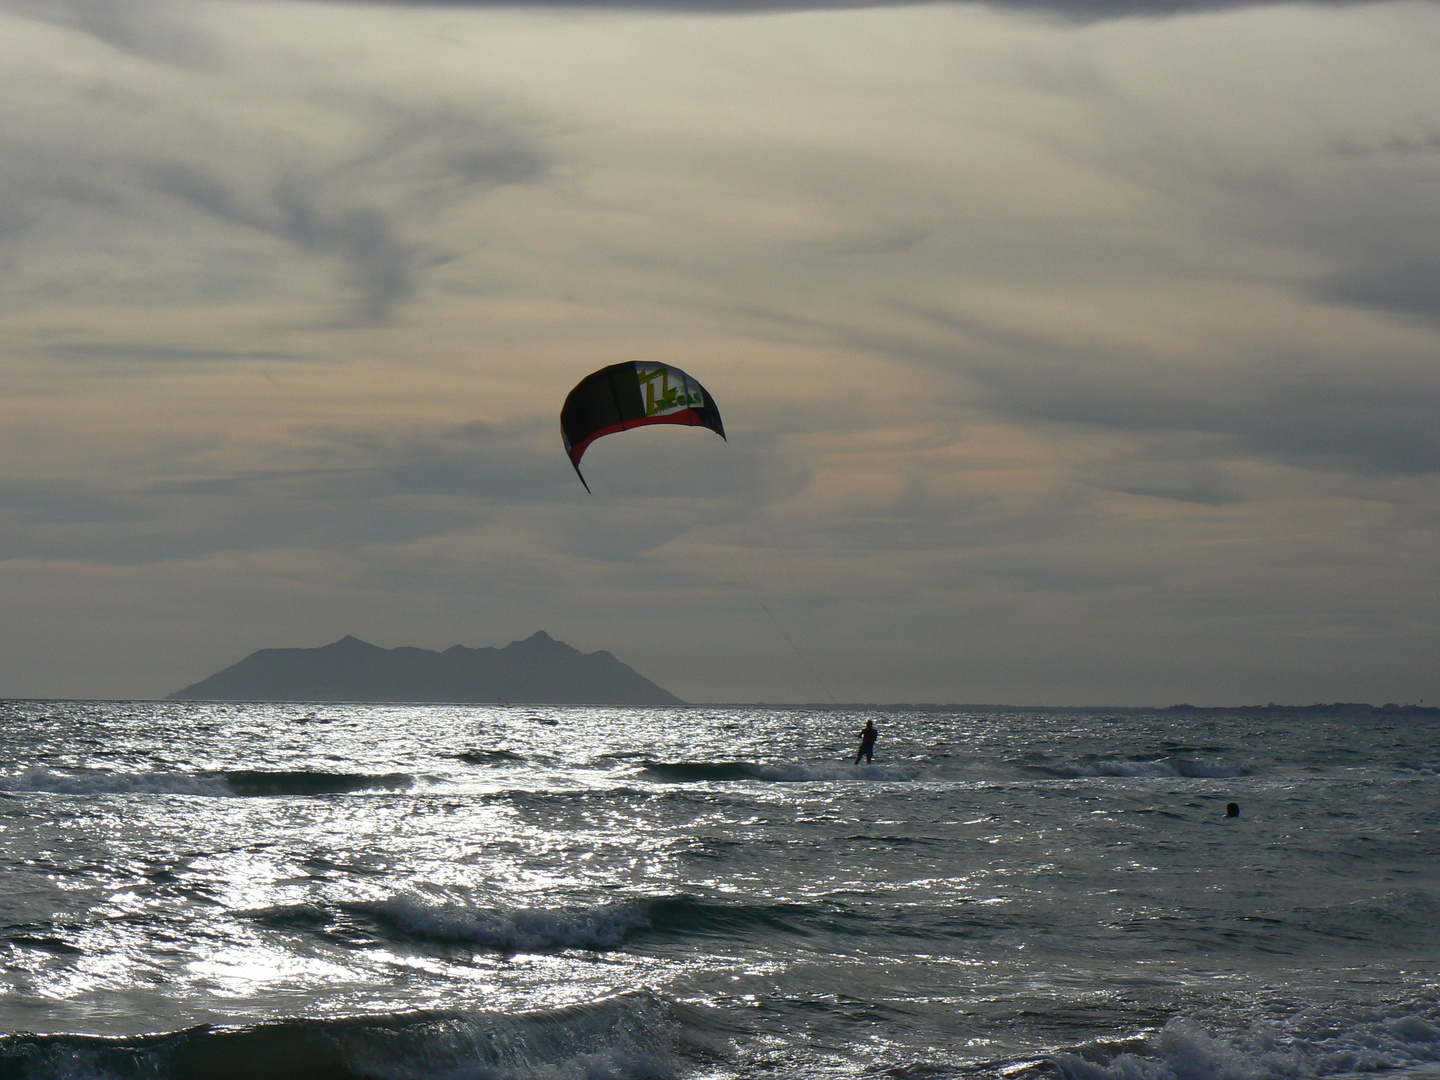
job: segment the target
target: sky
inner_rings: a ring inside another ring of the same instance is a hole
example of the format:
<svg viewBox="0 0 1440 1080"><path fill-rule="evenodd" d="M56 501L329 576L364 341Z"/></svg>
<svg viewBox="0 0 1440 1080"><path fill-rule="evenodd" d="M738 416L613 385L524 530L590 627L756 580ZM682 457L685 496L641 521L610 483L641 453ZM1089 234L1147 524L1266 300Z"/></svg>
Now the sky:
<svg viewBox="0 0 1440 1080"><path fill-rule="evenodd" d="M380 646L498 646L542 630L586 652L604 648L690 702L944 702L1127 705L1440 701L1440 4L1032 0L990 3L312 3L247 0L0 0L0 696L159 698L265 647L317 647L349 633ZM729 442L701 429L653 428L598 440L585 455L586 495L562 450L557 415L568 389L590 370L625 360L665 360L699 378L720 405Z"/></svg>

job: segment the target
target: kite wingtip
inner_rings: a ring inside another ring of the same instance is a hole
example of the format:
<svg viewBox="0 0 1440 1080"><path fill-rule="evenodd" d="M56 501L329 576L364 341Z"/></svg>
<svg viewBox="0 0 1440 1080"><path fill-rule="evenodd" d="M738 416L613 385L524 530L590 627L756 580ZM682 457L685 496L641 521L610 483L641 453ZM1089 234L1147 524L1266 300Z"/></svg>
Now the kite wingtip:
<svg viewBox="0 0 1440 1080"><path fill-rule="evenodd" d="M577 457L569 453L570 448L567 444L567 455L571 461L572 467L576 473L587 493L593 494L590 490L580 470Z"/></svg>

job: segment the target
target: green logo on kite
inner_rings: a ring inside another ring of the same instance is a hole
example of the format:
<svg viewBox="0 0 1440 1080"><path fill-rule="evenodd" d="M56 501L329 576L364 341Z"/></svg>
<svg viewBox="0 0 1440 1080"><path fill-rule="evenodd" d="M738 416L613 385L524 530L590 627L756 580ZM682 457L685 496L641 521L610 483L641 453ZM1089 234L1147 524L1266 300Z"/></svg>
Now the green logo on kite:
<svg viewBox="0 0 1440 1080"><path fill-rule="evenodd" d="M682 372L660 364L647 370L636 364L637 381L643 385L645 413L646 417L664 415L690 408L704 406L704 397L697 384ZM672 386L672 377L679 383Z"/></svg>

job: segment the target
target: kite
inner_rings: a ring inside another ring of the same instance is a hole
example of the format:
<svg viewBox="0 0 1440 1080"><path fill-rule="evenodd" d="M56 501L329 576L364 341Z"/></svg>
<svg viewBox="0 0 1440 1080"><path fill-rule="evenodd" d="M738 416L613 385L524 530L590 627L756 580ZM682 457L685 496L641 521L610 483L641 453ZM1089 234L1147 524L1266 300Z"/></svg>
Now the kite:
<svg viewBox="0 0 1440 1080"><path fill-rule="evenodd" d="M651 424L669 424L706 427L725 438L721 417L712 397L695 379L672 365L638 361L610 365L587 376L568 394L561 412L562 435L567 454L588 493L590 489L579 469L580 459L593 441L605 435Z"/></svg>

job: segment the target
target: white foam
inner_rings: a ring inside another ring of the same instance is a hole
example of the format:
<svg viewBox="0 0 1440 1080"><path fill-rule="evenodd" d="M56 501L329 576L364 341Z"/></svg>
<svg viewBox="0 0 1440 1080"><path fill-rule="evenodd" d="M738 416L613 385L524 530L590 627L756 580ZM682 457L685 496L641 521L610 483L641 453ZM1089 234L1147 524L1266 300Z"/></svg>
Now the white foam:
<svg viewBox="0 0 1440 1080"><path fill-rule="evenodd" d="M1146 762L1118 761L1102 761L1071 765L1048 766L1048 771L1060 776L1078 778L1101 777L1150 778L1178 778L1181 774L1177 767L1164 759Z"/></svg>
<svg viewBox="0 0 1440 1080"><path fill-rule="evenodd" d="M1248 774L1249 768L1218 762L1200 762L1181 759L1174 761L1158 759L1143 762L1110 760L1046 767L1050 773L1069 778L1112 777L1123 778L1231 778Z"/></svg>
<svg viewBox="0 0 1440 1080"><path fill-rule="evenodd" d="M1238 766L1217 762L1200 762L1181 760L1177 762L1177 769L1180 775L1187 777L1200 778L1232 778L1249 774L1251 770L1245 766Z"/></svg>
<svg viewBox="0 0 1440 1080"><path fill-rule="evenodd" d="M675 1026L658 1002L640 997L628 997L564 1012L515 1017L454 1018L417 1033L423 1046L364 1047L356 1047L346 1054L347 1062L358 1073L394 1080L655 1080L673 1075L670 1048Z"/></svg>
<svg viewBox="0 0 1440 1080"><path fill-rule="evenodd" d="M1107 1059L1096 1052L1058 1054L1051 1060L1064 1080L1293 1080L1414 1068L1440 1062L1440 1012L1432 1005L1428 1011L1396 1015L1366 1014L1338 1008L1307 1010L1281 1021L1263 1021L1233 1034L1216 1035L1191 1020L1174 1020L1149 1040L1149 1053L1126 1052Z"/></svg>
<svg viewBox="0 0 1440 1080"><path fill-rule="evenodd" d="M782 782L832 781L855 780L888 781L909 781L919 775L919 769L888 765L848 765L814 766L752 764L746 769L758 779Z"/></svg>
<svg viewBox="0 0 1440 1080"><path fill-rule="evenodd" d="M404 1080L658 1080L672 1075L670 1056L661 1048L640 1048L627 1039L619 1045L590 1052L577 1053L552 1061L530 1062L513 1066L485 1064L462 1064L438 1071L430 1070L423 1073L404 1071Z"/></svg>
<svg viewBox="0 0 1440 1080"><path fill-rule="evenodd" d="M124 794L172 794L206 796L226 796L233 793L222 777L181 773L121 773L99 772L64 773L37 766L12 776L0 777L0 791L16 793L44 793L70 795Z"/></svg>
<svg viewBox="0 0 1440 1080"><path fill-rule="evenodd" d="M293 1057L298 1033L304 1042L315 1038L338 1049L351 1073L380 1080L656 1080L673 1076L670 1051L676 1027L662 1002L646 995L628 995L569 1009L526 1014L381 1015L368 1022L357 1017L334 1022L297 1020L261 1024L227 1056L233 1075L274 1076L276 1063ZM121 1077L203 1076L203 1068L175 1069L172 1055L178 1044L201 1050L201 1062L221 1048L230 1033L202 1028L167 1035L112 1039L84 1035L11 1040L7 1047L7 1063L29 1076L74 1080L117 1080ZM303 1056L281 1075L303 1074Z"/></svg>
<svg viewBox="0 0 1440 1080"><path fill-rule="evenodd" d="M479 908L457 903L431 903L412 896L400 896L364 907L408 933L443 940L471 942L509 951L562 948L611 949L622 945L628 932L651 924L646 906L638 904L611 904L579 909L537 908L498 910Z"/></svg>
<svg viewBox="0 0 1440 1080"><path fill-rule="evenodd" d="M1440 776L1440 761L1399 762L1398 768L1403 771L1424 773L1434 776Z"/></svg>

